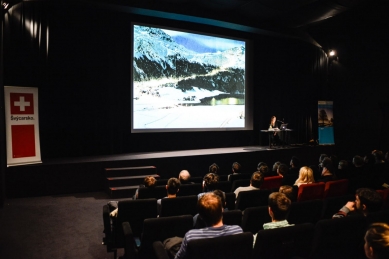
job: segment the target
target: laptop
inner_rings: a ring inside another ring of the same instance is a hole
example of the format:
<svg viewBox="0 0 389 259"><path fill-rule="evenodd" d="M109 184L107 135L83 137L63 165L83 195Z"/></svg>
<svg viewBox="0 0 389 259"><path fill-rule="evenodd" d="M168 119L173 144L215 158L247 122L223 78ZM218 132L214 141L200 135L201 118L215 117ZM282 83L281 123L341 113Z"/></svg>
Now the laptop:
<svg viewBox="0 0 389 259"><path fill-rule="evenodd" d="M281 130L286 130L287 129L287 125L288 125L286 122L285 124L281 124L280 129Z"/></svg>

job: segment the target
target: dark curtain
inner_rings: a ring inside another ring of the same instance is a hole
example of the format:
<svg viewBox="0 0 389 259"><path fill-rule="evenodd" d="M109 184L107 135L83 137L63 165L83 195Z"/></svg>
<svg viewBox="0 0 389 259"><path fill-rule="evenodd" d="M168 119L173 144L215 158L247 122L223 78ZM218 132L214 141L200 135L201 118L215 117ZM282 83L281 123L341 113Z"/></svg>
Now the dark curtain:
<svg viewBox="0 0 389 259"><path fill-rule="evenodd" d="M136 152L163 151L254 145L267 145L267 136L259 134L261 129L267 129L270 117L274 115L286 121L293 130L290 141L293 144L307 144L309 140L317 138L317 101L321 98L322 90L326 85L327 67L326 56L320 48L298 40L276 38L260 35L256 35L184 22L178 25L185 29L224 34L252 40L254 44L253 86L254 100L253 115L254 130L250 131L155 133L131 134L131 63L131 21L177 27L177 22L158 18L144 17L108 10L101 10L94 6L84 5L77 6L55 1L35 1L21 3L11 8L5 17L4 28L4 81L5 85L32 86L39 88L40 131L42 159L96 155L105 155Z"/></svg>

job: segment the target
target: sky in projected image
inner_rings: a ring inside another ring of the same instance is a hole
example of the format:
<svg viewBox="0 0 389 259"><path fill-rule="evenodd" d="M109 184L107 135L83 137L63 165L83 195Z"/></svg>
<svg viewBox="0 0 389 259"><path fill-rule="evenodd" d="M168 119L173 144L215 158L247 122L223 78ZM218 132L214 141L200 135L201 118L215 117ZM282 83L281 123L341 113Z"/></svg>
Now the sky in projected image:
<svg viewBox="0 0 389 259"><path fill-rule="evenodd" d="M133 130L157 130L212 129L235 128L245 128L245 42L242 41L144 26L134 25L133 82Z"/></svg>

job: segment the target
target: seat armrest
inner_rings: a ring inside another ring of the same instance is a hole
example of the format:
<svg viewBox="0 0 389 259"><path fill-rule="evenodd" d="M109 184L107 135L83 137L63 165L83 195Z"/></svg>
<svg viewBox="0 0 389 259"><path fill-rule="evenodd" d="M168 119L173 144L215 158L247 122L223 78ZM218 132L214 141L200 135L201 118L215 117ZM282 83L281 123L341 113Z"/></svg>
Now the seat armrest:
<svg viewBox="0 0 389 259"><path fill-rule="evenodd" d="M136 245L135 239L130 225L129 222L123 222L122 225L124 236L125 241L124 245L125 255L129 258L138 258L138 249Z"/></svg>
<svg viewBox="0 0 389 259"><path fill-rule="evenodd" d="M159 259L170 259L168 254L164 247L164 246L161 241L155 241L153 244L153 248L155 256Z"/></svg>

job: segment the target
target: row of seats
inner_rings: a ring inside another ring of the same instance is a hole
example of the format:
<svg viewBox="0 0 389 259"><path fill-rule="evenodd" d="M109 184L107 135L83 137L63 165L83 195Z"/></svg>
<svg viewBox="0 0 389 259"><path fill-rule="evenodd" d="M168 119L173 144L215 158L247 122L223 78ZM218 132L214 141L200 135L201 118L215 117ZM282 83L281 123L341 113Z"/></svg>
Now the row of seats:
<svg viewBox="0 0 389 259"><path fill-rule="evenodd" d="M372 214L372 217L352 216L339 219L330 219L320 220L316 223L303 223L283 228L258 231L256 242L253 250L253 236L251 232L246 231L242 234L226 237L196 240L188 244L188 258L259 258L263 259L272 258L289 258L293 257L304 258L364 258L363 244L366 227L373 222L389 221L389 211L381 211ZM122 224L126 241L125 252L132 258L152 258L165 259L169 258L162 243L165 239L176 236L183 237L192 227L192 217L187 215L161 218L146 219L143 224L144 228L140 240L140 246L136 245L135 238L130 223L126 222Z"/></svg>

